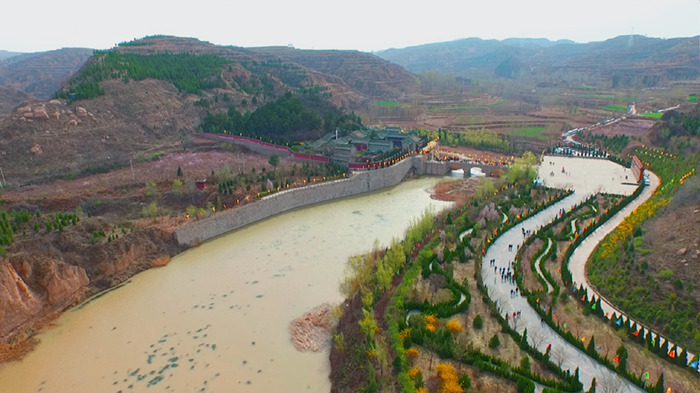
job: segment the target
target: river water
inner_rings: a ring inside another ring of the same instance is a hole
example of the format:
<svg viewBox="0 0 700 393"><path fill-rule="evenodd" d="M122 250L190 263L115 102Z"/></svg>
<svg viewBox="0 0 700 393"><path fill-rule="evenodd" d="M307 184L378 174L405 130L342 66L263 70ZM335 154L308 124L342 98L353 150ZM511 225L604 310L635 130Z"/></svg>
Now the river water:
<svg viewBox="0 0 700 393"><path fill-rule="evenodd" d="M438 211L452 204L429 199L429 190L440 178L423 178L405 182L391 189L292 211L252 225L205 243L174 258L167 267L148 270L134 277L125 285L63 314L52 328L41 333L39 346L21 361L0 367L0 392L305 392L326 392L330 391L328 351L301 354L293 348L288 331L289 322L323 302L339 303L342 299L337 289L349 256L369 250L376 239L384 247L395 237L401 237L409 225L427 209Z"/></svg>

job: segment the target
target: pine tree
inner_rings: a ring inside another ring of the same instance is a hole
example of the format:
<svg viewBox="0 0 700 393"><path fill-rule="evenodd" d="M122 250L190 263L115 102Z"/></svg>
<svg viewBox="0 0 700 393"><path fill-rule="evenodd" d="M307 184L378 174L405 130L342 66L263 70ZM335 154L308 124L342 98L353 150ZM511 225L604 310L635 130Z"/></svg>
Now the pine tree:
<svg viewBox="0 0 700 393"><path fill-rule="evenodd" d="M677 364L681 366L686 366L688 363L688 355L685 349L681 349L680 355L676 357L677 361Z"/></svg>
<svg viewBox="0 0 700 393"><path fill-rule="evenodd" d="M595 340L595 336L592 336L587 348L587 353L592 354L596 353L596 347Z"/></svg>
<svg viewBox="0 0 700 393"><path fill-rule="evenodd" d="M182 176L182 171L180 166L178 166L177 171L177 176L180 177Z"/></svg>
<svg viewBox="0 0 700 393"><path fill-rule="evenodd" d="M598 298L595 304L596 306L595 313L599 316L604 316L604 314L600 298Z"/></svg>
<svg viewBox="0 0 700 393"><path fill-rule="evenodd" d="M587 393L596 393L596 386L597 382L595 377L593 377L591 382L591 386Z"/></svg>
<svg viewBox="0 0 700 393"><path fill-rule="evenodd" d="M646 329L645 342L644 347L650 350L653 350L654 346L654 344L651 332L649 329Z"/></svg>
<svg viewBox="0 0 700 393"><path fill-rule="evenodd" d="M627 364L628 352L624 346L625 345L622 345L617 349L616 354L618 358L618 364L617 369L622 372L626 371Z"/></svg>
<svg viewBox="0 0 700 393"><path fill-rule="evenodd" d="M669 343L667 339L663 341L665 342L664 343L661 347L661 353L665 355L667 355L669 352Z"/></svg>
<svg viewBox="0 0 700 393"><path fill-rule="evenodd" d="M654 386L653 392L658 393L664 393L664 375L665 374L661 373L658 378L657 382Z"/></svg>

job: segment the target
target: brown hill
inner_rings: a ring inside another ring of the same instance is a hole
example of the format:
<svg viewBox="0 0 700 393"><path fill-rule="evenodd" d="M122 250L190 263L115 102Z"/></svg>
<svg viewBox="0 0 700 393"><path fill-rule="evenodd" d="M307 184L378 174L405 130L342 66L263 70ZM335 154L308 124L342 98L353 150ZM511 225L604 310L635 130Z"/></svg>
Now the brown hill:
<svg viewBox="0 0 700 393"><path fill-rule="evenodd" d="M0 119L9 114L18 106L22 103L30 100L32 98L27 94L18 90L2 86L0 86Z"/></svg>
<svg viewBox="0 0 700 393"><path fill-rule="evenodd" d="M22 106L0 123L0 164L10 185L34 183L62 176L90 173L128 164L130 159L145 158L156 152L167 152L186 148L191 134L206 113L224 112L232 105L241 112L250 111L281 96L287 91L297 91L319 87L331 93L328 99L337 106L352 110L373 101L393 98L411 90L415 85L413 75L399 67L371 55L344 51L321 52L258 48L254 50L235 47L223 47L189 38L167 37L152 37L118 46L114 51L126 54L152 55L159 53L185 53L199 55L215 55L226 60L226 64L217 71L220 83L215 87L202 89L195 94L189 92L167 75L143 78L129 77L122 71L105 70L97 83L105 94L71 102L74 97ZM64 87L68 93L87 77L92 65L98 65L103 59L93 57Z"/></svg>
<svg viewBox="0 0 700 393"><path fill-rule="evenodd" d="M38 99L43 100L51 98L65 80L82 67L85 62L93 53L93 49L81 48L65 48L57 50L44 52L17 54L0 61L0 86L11 88L22 91Z"/></svg>

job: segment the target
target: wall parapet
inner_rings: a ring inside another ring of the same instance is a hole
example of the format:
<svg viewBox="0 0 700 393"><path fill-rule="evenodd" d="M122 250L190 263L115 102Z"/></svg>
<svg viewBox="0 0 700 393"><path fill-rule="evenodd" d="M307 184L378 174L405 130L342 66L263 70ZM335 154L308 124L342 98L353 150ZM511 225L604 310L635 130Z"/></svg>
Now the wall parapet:
<svg viewBox="0 0 700 393"><path fill-rule="evenodd" d="M422 166L423 157L417 156L407 158L389 167L367 171L355 172L348 178L284 191L267 196L253 203L224 211L207 218L191 222L177 229L175 235L177 242L182 245L187 245L207 240L250 224L290 210L336 199L379 190L397 185L413 170L415 174L419 175L424 173Z"/></svg>

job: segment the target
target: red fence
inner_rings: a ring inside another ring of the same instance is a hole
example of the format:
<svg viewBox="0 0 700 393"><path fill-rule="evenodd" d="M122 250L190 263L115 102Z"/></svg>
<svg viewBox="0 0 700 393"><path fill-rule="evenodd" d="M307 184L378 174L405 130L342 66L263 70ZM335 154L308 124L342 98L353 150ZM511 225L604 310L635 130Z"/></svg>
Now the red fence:
<svg viewBox="0 0 700 393"><path fill-rule="evenodd" d="M322 156L296 153L287 147L277 145L263 142L262 141L251 138L239 136L215 134L206 133L202 133L201 136L209 139L230 140L252 143L256 144L269 149L281 151L290 154L294 158L319 162L327 163L331 162L330 158Z"/></svg>

